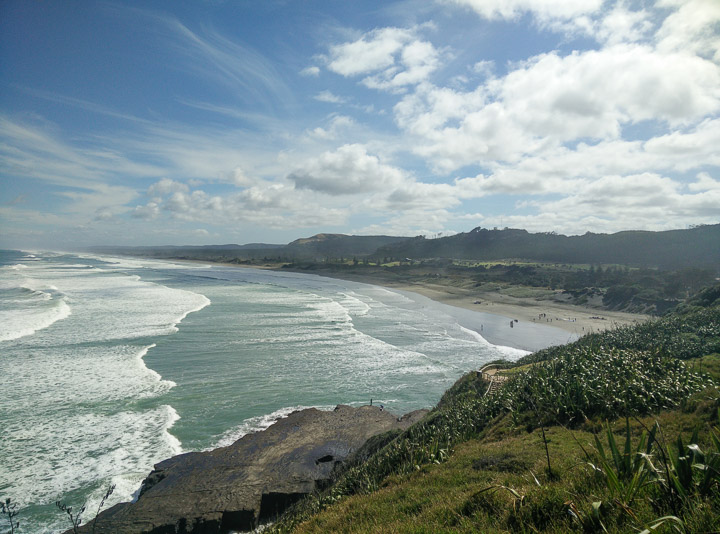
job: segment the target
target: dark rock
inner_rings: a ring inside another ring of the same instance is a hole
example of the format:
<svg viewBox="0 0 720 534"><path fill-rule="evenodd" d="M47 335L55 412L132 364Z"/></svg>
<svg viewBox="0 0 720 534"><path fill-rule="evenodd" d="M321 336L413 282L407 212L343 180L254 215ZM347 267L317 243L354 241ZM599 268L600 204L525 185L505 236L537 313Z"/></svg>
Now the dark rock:
<svg viewBox="0 0 720 534"><path fill-rule="evenodd" d="M97 533L202 533L252 530L260 523L272 519L306 494L327 485L334 470L348 459L372 436L392 430L404 429L421 418L427 411L414 412L399 419L391 413L369 406L356 408L340 405L333 411L322 411L312 408L292 413L264 431L247 435L229 446L205 452L186 453L158 463L146 479L136 502L117 505L99 515L95 529ZM91 520L82 530L92 531L93 525Z"/></svg>

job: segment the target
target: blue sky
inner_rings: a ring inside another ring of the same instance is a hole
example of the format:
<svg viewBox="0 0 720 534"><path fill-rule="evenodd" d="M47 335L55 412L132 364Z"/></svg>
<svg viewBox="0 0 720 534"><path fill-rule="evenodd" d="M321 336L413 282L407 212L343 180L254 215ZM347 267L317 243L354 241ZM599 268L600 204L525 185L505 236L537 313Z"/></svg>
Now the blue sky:
<svg viewBox="0 0 720 534"><path fill-rule="evenodd" d="M483 227L505 226L571 234L639 229L659 230L720 222L720 3L715 0L608 1L596 0L281 1L53 2L6 0L0 4L0 247L67 248L99 244L137 245L284 242L321 232L437 236Z"/></svg>

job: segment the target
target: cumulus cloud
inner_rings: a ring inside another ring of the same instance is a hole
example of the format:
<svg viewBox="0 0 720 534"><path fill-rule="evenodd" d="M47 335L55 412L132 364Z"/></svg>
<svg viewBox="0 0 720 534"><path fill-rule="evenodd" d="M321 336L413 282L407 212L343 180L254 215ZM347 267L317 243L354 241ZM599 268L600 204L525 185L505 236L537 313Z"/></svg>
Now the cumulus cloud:
<svg viewBox="0 0 720 534"><path fill-rule="evenodd" d="M658 49L662 51L677 51L695 53L711 59L720 64L720 35L717 30L720 19L720 4L715 0L660 0L658 7L674 9L664 20L657 33Z"/></svg>
<svg viewBox="0 0 720 534"><path fill-rule="evenodd" d="M715 147L720 145L720 119L702 121L697 127L684 132L674 132L644 141L627 141L615 139L592 144L580 143L575 148L555 147L525 158L517 163L496 165L491 176L480 176L455 181L466 189L473 188L486 194L490 192L527 194L567 193L575 188L577 180L591 180L614 174L636 174L648 169L666 172L686 172L693 169L720 165L720 155Z"/></svg>
<svg viewBox="0 0 720 534"><path fill-rule="evenodd" d="M338 96L327 90L325 90L315 95L314 99L319 101L328 103L341 104L346 102L345 98Z"/></svg>
<svg viewBox="0 0 720 534"><path fill-rule="evenodd" d="M147 195L151 197L161 197L173 192L187 192L189 189L187 185L167 178L164 178L148 187Z"/></svg>
<svg viewBox="0 0 720 534"><path fill-rule="evenodd" d="M346 222L348 211L320 201L316 192L295 189L292 183L282 180L277 182L247 178L240 168L234 170L237 184L243 189L227 191L227 186L206 183L207 189L178 187L166 181L154 189L155 196L147 204L135 206L131 214L134 219L155 220L166 218L213 225L223 224L246 223L270 228L287 230L317 226L337 226Z"/></svg>
<svg viewBox="0 0 720 534"><path fill-rule="evenodd" d="M593 34L598 41L611 45L627 42L636 42L645 39L653 29L653 25L650 19L651 15L647 10L630 11L622 2L618 2L610 11L595 22L592 28L588 28L589 33Z"/></svg>
<svg viewBox="0 0 720 534"><path fill-rule="evenodd" d="M460 196L456 188L449 184L437 184L417 182L410 182L392 191L387 198L387 205L390 209L399 210L445 210L446 208L455 207L460 204Z"/></svg>
<svg viewBox="0 0 720 534"><path fill-rule="evenodd" d="M397 168L381 163L378 157L368 154L364 146L357 144L343 146L333 152L327 152L309 161L301 168L291 173L288 177L300 189L307 189L332 195L357 194L390 189L402 183L406 177L404 172Z"/></svg>
<svg viewBox="0 0 720 534"><path fill-rule="evenodd" d="M314 129L307 132L313 138L325 140L332 140L337 138L341 132L346 131L351 128L356 124L352 118L344 115L333 115L325 128L321 127L314 128Z"/></svg>
<svg viewBox="0 0 720 534"><path fill-rule="evenodd" d="M158 217L160 213L160 209L158 204L154 202L150 202L145 205L139 205L134 208L132 215L135 218L149 220L154 219Z"/></svg>
<svg viewBox="0 0 720 534"><path fill-rule="evenodd" d="M602 0L575 0L570 2L563 0L446 0L450 3L467 6L471 8L481 16L488 19L515 19L529 11L542 20L558 18L565 19L571 19L596 12L602 7Z"/></svg>
<svg viewBox="0 0 720 534"><path fill-rule="evenodd" d="M619 230L626 221L632 220L635 228L676 228L689 217L699 217L705 220L720 216L720 190L712 189L688 193L675 181L654 173L643 173L638 175L624 176L609 176L590 182L584 187L561 199L547 202L537 200L532 203L539 213L533 217L546 217L573 224L592 214L594 224L599 224L613 231Z"/></svg>
<svg viewBox="0 0 720 534"><path fill-rule="evenodd" d="M300 71L300 75L307 76L316 77L319 75L320 71L319 67L315 66L309 66Z"/></svg>
<svg viewBox="0 0 720 534"><path fill-rule="evenodd" d="M470 164L484 164L495 161L514 161L548 147L579 139L601 140L619 138L624 126L650 120L662 121L671 126L686 125L720 110L720 70L713 63L696 56L680 53L660 53L645 45L624 44L562 56L555 52L540 55L518 65L504 77L490 79L473 91L463 92L427 86L403 98L394 108L396 123L407 132L422 139L415 152L429 159L436 169L445 172Z"/></svg>
<svg viewBox="0 0 720 534"><path fill-rule="evenodd" d="M345 77L368 75L361 81L364 85L375 89L395 91L425 81L439 65L439 53L430 42L419 40L414 29L390 28L372 30L356 41L344 43L331 47L328 69Z"/></svg>
<svg viewBox="0 0 720 534"><path fill-rule="evenodd" d="M613 4L599 0L577 0L573 1L553 0L445 0L449 3L469 7L481 17L490 20L517 20L525 14L530 14L536 25L543 29L565 34L572 37L580 35L593 38L602 43L609 44L617 44L623 42L634 42L644 38L653 29L652 14L646 9L630 10L625 1L618 1Z"/></svg>
<svg viewBox="0 0 720 534"><path fill-rule="evenodd" d="M716 191L720 190L720 180L717 180L710 176L710 174L706 172L702 172L697 175L695 182L688 184L688 189L693 192L704 191Z"/></svg>
<svg viewBox="0 0 720 534"><path fill-rule="evenodd" d="M231 180L233 184L239 187L247 187L252 186L255 182L252 178L248 177L244 170L240 167L236 167L232 172L231 176Z"/></svg>
<svg viewBox="0 0 720 534"><path fill-rule="evenodd" d="M422 41L413 41L404 47L400 55L397 67L386 69L375 75L367 77L363 82L366 86L374 89L387 90L393 90L410 85L418 84L429 78L430 74L437 69L439 62L438 54L431 43Z"/></svg>
<svg viewBox="0 0 720 534"><path fill-rule="evenodd" d="M95 216L93 220L98 221L107 221L113 219L113 213L111 209L107 208L100 208L95 211Z"/></svg>

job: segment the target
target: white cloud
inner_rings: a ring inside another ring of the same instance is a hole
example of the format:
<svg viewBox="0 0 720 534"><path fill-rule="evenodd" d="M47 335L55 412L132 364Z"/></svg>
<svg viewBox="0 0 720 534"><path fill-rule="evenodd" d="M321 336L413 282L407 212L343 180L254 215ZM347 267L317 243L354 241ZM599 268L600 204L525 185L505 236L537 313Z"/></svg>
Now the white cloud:
<svg viewBox="0 0 720 534"><path fill-rule="evenodd" d="M495 165L493 175L487 178L482 176L460 180L466 187L487 188L493 191L526 194L566 193L575 190L577 180L591 180L614 174L636 174L648 169L666 172L685 172L689 170L720 165L720 155L716 148L720 143L720 119L703 121L695 128L685 132L675 132L642 141L609 140L590 145L581 142L573 149L565 147L555 147L526 158L512 165Z"/></svg>
<svg viewBox="0 0 720 534"><path fill-rule="evenodd" d="M386 69L378 74L364 78L363 83L370 88L384 90L392 90L420 83L429 78L430 74L437 69L439 62L439 55L430 42L414 41L404 47L400 55L398 67Z"/></svg>
<svg viewBox="0 0 720 534"><path fill-rule="evenodd" d="M562 19L574 19L581 16L597 12L602 6L602 0L575 0L571 1L563 0L446 0L447 2L470 7L481 16L488 19L503 19L508 20L515 19L527 12L531 12L541 20Z"/></svg>
<svg viewBox="0 0 720 534"><path fill-rule="evenodd" d="M702 172L697 175L697 180L694 182L689 184L688 187L689 190L694 192L707 191L716 191L720 190L720 180L713 179L707 172Z"/></svg>
<svg viewBox="0 0 720 534"><path fill-rule="evenodd" d="M348 130L356 125L355 121L350 117L343 115L333 115L325 128L318 127L308 132L309 135L314 138L324 140L331 140L335 139L343 132Z"/></svg>
<svg viewBox="0 0 720 534"><path fill-rule="evenodd" d="M132 215L134 218L150 220L159 217L160 211L158 204L154 202L150 202L145 205L139 205L134 208Z"/></svg>
<svg viewBox="0 0 720 534"><path fill-rule="evenodd" d="M164 178L148 187L147 195L151 197L161 197L173 192L187 192L189 189L187 185L167 178Z"/></svg>
<svg viewBox="0 0 720 534"><path fill-rule="evenodd" d="M260 53L250 47L244 46L220 33L206 29L203 33L196 33L173 17L160 17L158 19L171 29L174 35L173 43L181 53L178 65L198 74L203 80L210 79L228 86L237 94L250 96L255 105L264 104L270 107L294 101L294 94L285 83L273 63Z"/></svg>
<svg viewBox="0 0 720 534"><path fill-rule="evenodd" d="M489 77L493 72L495 68L495 63L490 60L483 60L475 63L470 69L475 73L485 77Z"/></svg>
<svg viewBox="0 0 720 534"><path fill-rule="evenodd" d="M248 177L244 170L240 167L236 167L232 172L232 183L239 187L247 187L251 186L256 182L252 178Z"/></svg>
<svg viewBox="0 0 720 534"><path fill-rule="evenodd" d="M307 76L316 77L319 75L320 71L319 67L315 66L309 66L300 71L300 75Z"/></svg>
<svg viewBox="0 0 720 534"><path fill-rule="evenodd" d="M399 169L382 163L376 156L368 154L364 146L357 144L343 146L333 152L326 152L316 158L310 160L301 168L291 173L288 178L294 182L298 188L321 192L332 195L357 194L390 189L402 183L406 178L405 173Z"/></svg>
<svg viewBox="0 0 720 534"><path fill-rule="evenodd" d="M716 223L720 213L720 189L711 188L689 193L684 193L681 184L669 178L653 173L643 173L638 175L620 176L607 176L589 182L560 199L548 201L537 200L526 203L537 210L537 214L510 217L510 222L514 221L526 228L538 228L561 230L570 226L579 231L618 231L630 227L638 229L665 229L682 227L690 220L696 223Z"/></svg>
<svg viewBox="0 0 720 534"><path fill-rule="evenodd" d="M455 188L449 184L436 184L417 182L409 182L392 191L387 198L386 203L387 207L394 210L413 211L423 211L428 210L432 211L455 207L460 204L460 196Z"/></svg>
<svg viewBox="0 0 720 534"><path fill-rule="evenodd" d="M445 210L426 211L424 210L408 210L390 217L382 224L373 224L357 229L354 233L362 235L389 235L400 236L435 235L440 233L450 235L457 232L446 227L447 223L454 218L450 213Z"/></svg>
<svg viewBox="0 0 720 534"><path fill-rule="evenodd" d="M330 48L330 57L327 65L329 70L346 77L368 75L361 82L370 88L393 91L401 90L405 87L423 82L436 70L439 64L439 54L432 44L418 39L414 29L382 28L369 32L356 41L335 45Z"/></svg>
<svg viewBox="0 0 720 534"><path fill-rule="evenodd" d="M650 13L645 10L633 11L627 9L623 2L618 2L613 8L596 22L594 27L590 31L599 41L610 45L631 42L636 42L645 39L653 28L653 24L650 20Z"/></svg>
<svg viewBox="0 0 720 534"><path fill-rule="evenodd" d="M331 57L327 67L332 71L345 76L355 76L389 68L395 64L395 55L413 38L411 30L396 28L384 28L372 31L355 41L332 46L330 50Z"/></svg>
<svg viewBox="0 0 720 534"><path fill-rule="evenodd" d="M243 222L276 229L296 229L317 226L335 226L345 223L348 215L347 210L326 206L316 201L311 192L298 191L288 184L259 183L240 192L220 195L198 190L187 192L174 192L158 203L150 201L147 205L135 207L133 217L143 219L157 219L164 213L175 219L212 224L227 224Z"/></svg>
<svg viewBox="0 0 720 534"><path fill-rule="evenodd" d="M74 146L69 144L59 135L55 126L22 123L0 115L0 161L0 165L17 176L27 176L56 185L86 189L94 189L117 173L135 177L159 177L163 170L157 166L132 160L121 153L108 149Z"/></svg>
<svg viewBox="0 0 720 534"><path fill-rule="evenodd" d="M662 25L657 33L658 49L662 51L675 52L693 53L710 58L717 63L720 63L720 34L718 30L718 22L720 22L720 3L715 0L660 0L657 7L675 9L664 20Z"/></svg>
<svg viewBox="0 0 720 534"><path fill-rule="evenodd" d="M338 96L327 90L325 90L314 96L314 99L319 101L338 104L345 103L346 99L342 97Z"/></svg>
<svg viewBox="0 0 720 534"><path fill-rule="evenodd" d="M644 45L618 45L610 47L562 56L555 52L541 55L520 64L504 77L490 79L475 90L464 93L446 89L423 86L414 94L407 96L394 108L397 125L422 139L415 152L429 159L435 168L445 172L470 164L486 164L496 161L514 161L554 145L585 138L598 140L620 138L623 126L649 120L660 121L677 128L720 110L720 69L712 63L695 56L679 53L658 53Z"/></svg>
<svg viewBox="0 0 720 534"><path fill-rule="evenodd" d="M95 212L95 216L93 220L96 221L108 221L112 219L114 215L112 210L106 207L104 208L98 208Z"/></svg>

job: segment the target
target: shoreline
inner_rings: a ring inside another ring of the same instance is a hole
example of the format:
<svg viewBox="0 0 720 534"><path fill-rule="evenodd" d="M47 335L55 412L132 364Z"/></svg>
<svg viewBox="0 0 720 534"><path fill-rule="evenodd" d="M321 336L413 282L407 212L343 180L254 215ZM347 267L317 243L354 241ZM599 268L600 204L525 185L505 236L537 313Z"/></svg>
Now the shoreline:
<svg viewBox="0 0 720 534"><path fill-rule="evenodd" d="M621 326L638 324L654 318L648 315L608 310L565 303L552 300L527 297L514 297L496 292L486 292L447 285L418 281L396 281L380 276L360 275L356 273L314 272L281 268L280 264L252 265L196 260L169 260L189 263L238 268L247 268L304 274L373 285L401 292L408 292L441 304L490 316L491 328L486 329L481 325L472 326L467 324L461 325L472 329L492 344L533 352L542 348L542 340L533 338L545 338L545 346L561 344L573 341L586 334L599 332ZM561 330L564 334L538 336L539 326L554 330ZM510 321L515 321L514 328L509 327ZM521 327L530 324L531 331ZM519 340L518 335L529 336ZM548 339L556 340L547 344Z"/></svg>
<svg viewBox="0 0 720 534"><path fill-rule="evenodd" d="M258 266L242 265L227 263L215 263L221 265L300 273L369 284L396 290L412 292L440 303L477 312L498 315L506 318L559 328L567 332L581 336L588 333L599 332L619 326L632 325L654 319L651 315L609 310L542 299L527 297L514 297L496 292L478 291L442 284L434 284L422 281L401 281L391 280L380 276L336 273L332 272L309 272L300 270L284 269L272 265Z"/></svg>
<svg viewBox="0 0 720 534"><path fill-rule="evenodd" d="M438 302L478 312L482 312L555 328L580 336L590 333L603 331L614 327L635 324L653 319L647 315L613 311L562 303L554 301L513 297L492 292L473 292L459 288L452 288L447 286L415 283L416 284L389 284L385 287L414 292L427 297Z"/></svg>

